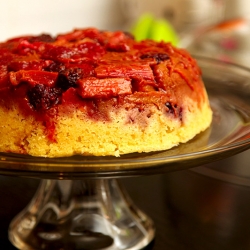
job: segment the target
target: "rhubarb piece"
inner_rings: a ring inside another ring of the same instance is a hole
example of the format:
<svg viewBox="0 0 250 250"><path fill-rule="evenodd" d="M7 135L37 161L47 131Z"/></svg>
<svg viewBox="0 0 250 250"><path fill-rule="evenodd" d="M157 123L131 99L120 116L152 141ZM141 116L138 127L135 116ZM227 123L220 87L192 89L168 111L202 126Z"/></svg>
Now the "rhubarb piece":
<svg viewBox="0 0 250 250"><path fill-rule="evenodd" d="M143 78L149 80L154 80L154 76L152 71L150 67L147 63L145 64L141 62L128 62L124 61L126 62L121 62L117 63L115 62L111 64L102 64L95 68L95 72L97 77L102 78L111 77L132 78L136 79L141 78Z"/></svg>
<svg viewBox="0 0 250 250"><path fill-rule="evenodd" d="M42 84L50 87L55 85L55 84L58 74L59 73L41 71L37 70L28 70L30 71L23 70L19 70L21 71L14 72L10 72L10 81L12 85L16 86L22 82L25 82L32 86L34 86L37 84Z"/></svg>
<svg viewBox="0 0 250 250"><path fill-rule="evenodd" d="M131 85L131 81L127 79L123 78L109 78L101 79L90 77L89 78L85 78L78 81L79 88L78 91L79 95L84 98L105 98L128 94L132 93Z"/></svg>

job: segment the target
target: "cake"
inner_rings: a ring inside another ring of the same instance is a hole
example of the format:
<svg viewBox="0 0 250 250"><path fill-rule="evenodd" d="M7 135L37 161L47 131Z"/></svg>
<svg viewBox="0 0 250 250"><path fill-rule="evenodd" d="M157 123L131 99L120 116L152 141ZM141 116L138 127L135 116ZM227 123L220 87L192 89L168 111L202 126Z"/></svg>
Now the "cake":
<svg viewBox="0 0 250 250"><path fill-rule="evenodd" d="M202 79L201 71L196 62L187 51L174 47L169 43L150 40L135 41L130 34L120 31L101 31L95 28L77 29L65 34L60 34L54 37L47 34L17 37L0 43L0 151L5 152L44 157L62 157L75 155L114 156L137 152L148 152L166 150L188 141L210 126L212 118L212 113L206 91Z"/></svg>

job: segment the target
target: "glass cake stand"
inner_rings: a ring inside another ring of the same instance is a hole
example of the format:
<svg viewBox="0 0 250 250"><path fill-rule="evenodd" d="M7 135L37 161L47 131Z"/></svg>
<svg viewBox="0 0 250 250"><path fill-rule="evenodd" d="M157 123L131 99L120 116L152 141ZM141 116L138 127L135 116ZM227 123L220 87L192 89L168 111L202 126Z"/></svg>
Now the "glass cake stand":
<svg viewBox="0 0 250 250"><path fill-rule="evenodd" d="M0 153L0 174L17 176L38 178L42 179L41 184L31 202L12 222L9 229L9 237L14 246L20 249L68 249L88 250L101 249L109 250L130 249L141 249L150 243L154 237L155 231L152 220L134 205L120 184L119 177L124 177L164 173L193 167L234 155L250 148L250 71L246 68L209 59L197 58L199 64L202 69L204 81L207 89L213 111L213 121L211 127L188 142L170 150L158 152L125 155L121 157L88 157L78 156L63 158L50 159L11 154Z"/></svg>

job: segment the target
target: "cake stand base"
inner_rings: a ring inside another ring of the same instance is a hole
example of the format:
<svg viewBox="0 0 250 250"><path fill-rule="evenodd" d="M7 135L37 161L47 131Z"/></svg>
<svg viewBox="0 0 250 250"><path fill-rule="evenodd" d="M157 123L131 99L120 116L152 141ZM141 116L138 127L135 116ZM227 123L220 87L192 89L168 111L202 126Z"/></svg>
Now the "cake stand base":
<svg viewBox="0 0 250 250"><path fill-rule="evenodd" d="M87 250L101 249L110 250L127 249L131 250L143 248L153 240L155 232L152 220L137 208L131 201L117 179L88 179L84 180L42 180L37 192L29 205L18 215L13 220L9 229L9 236L11 243L19 249L28 250L34 249Z"/></svg>

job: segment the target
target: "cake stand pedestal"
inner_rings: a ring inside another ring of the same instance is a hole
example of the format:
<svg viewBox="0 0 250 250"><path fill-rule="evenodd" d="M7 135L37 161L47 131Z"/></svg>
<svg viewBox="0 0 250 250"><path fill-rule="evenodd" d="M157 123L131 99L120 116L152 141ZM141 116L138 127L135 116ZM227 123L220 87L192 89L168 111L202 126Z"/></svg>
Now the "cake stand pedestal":
<svg viewBox="0 0 250 250"><path fill-rule="evenodd" d="M0 174L38 178L42 179L41 184L31 202L12 222L9 229L9 239L18 249L27 250L36 249L71 250L138 250L146 246L154 239L155 231L152 220L134 205L119 182L119 177L158 174L190 168L234 155L250 148L250 70L241 67L212 60L199 58L198 62L203 72L203 76L213 111L213 120L211 128L197 136L189 142L167 151L137 154L129 154L118 158L114 157L89 157L77 156L65 158L48 159L19 155L0 153Z"/></svg>
<svg viewBox="0 0 250 250"><path fill-rule="evenodd" d="M40 185L35 196L29 205L12 222L10 226L10 240L18 249L111 249L141 249L150 243L154 237L154 229L153 222L133 204L119 183L117 179L89 179L85 180L43 180Z"/></svg>

